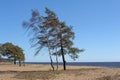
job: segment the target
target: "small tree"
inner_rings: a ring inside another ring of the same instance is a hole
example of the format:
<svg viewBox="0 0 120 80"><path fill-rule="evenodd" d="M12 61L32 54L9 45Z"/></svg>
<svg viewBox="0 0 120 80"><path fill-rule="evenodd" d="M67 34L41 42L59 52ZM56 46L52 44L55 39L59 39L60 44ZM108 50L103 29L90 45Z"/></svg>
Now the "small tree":
<svg viewBox="0 0 120 80"><path fill-rule="evenodd" d="M14 52L13 54L14 46L12 43L5 43L2 45L3 51L3 56L7 56L9 59L13 59L14 63L15 65L16 63L16 56L15 58L16 54Z"/></svg>
<svg viewBox="0 0 120 80"><path fill-rule="evenodd" d="M21 60L22 62L25 58L24 53L23 55L23 50L18 46L16 46L11 43L4 43L2 46L3 51L2 52L3 54L1 55L6 56L10 59L13 59L14 64L16 64L16 61L19 61L19 65L21 66Z"/></svg>
<svg viewBox="0 0 120 80"><path fill-rule="evenodd" d="M22 49L18 46L14 46L15 51L13 52L17 54L16 56L16 60L18 60L19 64L20 67L21 65L21 61L24 61L25 59L25 57Z"/></svg>

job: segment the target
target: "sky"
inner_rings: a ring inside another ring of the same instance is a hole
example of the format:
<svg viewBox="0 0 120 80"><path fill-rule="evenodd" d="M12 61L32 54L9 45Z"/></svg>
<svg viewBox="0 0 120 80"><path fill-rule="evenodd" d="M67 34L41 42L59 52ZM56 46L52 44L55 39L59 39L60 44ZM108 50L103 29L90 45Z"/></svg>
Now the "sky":
<svg viewBox="0 0 120 80"><path fill-rule="evenodd" d="M42 50L39 55L35 56L34 57L35 49L30 47L30 43L28 34L24 28L23 29L22 22L24 21L28 21L31 17L31 9L36 9L41 13L39 14L44 15L45 7L47 7L51 10L54 11L61 21L65 21L68 25L72 25L73 26L73 30L75 33L74 46L85 50L84 52L80 53L79 57L80 58L75 61L78 62L109 62L120 61L120 0L0 0L0 43L10 42L21 47L24 51L26 58L26 62L49 62L49 58L48 51L45 49ZM75 62L68 56L66 56L66 61L69 62ZM58 61L62 61L61 56Z"/></svg>

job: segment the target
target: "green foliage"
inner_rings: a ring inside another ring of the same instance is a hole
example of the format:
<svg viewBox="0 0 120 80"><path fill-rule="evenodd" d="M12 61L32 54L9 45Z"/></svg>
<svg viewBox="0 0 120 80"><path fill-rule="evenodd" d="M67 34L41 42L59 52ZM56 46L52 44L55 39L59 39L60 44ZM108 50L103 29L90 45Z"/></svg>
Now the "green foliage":
<svg viewBox="0 0 120 80"><path fill-rule="evenodd" d="M3 53L2 43L1 45L0 43L0 55L4 54Z"/></svg>
<svg viewBox="0 0 120 80"><path fill-rule="evenodd" d="M59 21L59 20L54 12L50 10L47 8L45 8L45 10L46 16L39 15L41 14L36 10L32 10L32 16L28 22L23 22L23 26L29 30L33 32L32 33L33 36L30 41L31 41L32 47L36 47L36 51L35 55L37 55L43 47L44 48L48 48L48 50L50 57L51 63L52 61L52 56L50 55L61 56L62 56L64 65L65 67L65 62L66 62L64 57L66 54L70 55L71 58L74 59L78 58L78 53L84 51L77 48L73 47L73 39L75 38L74 34L75 34L72 30L72 26L69 26L64 22Z"/></svg>
<svg viewBox="0 0 120 80"><path fill-rule="evenodd" d="M37 10L33 10L32 12L32 16L28 22L23 22L23 26L28 29L32 30L33 34L32 32L33 38L32 37L30 41L31 41L32 47L36 47L36 50L35 55L37 55L40 51L42 48L47 48L49 53L52 67L53 67L52 63L52 59L51 52L52 54L51 49L51 42L53 41L52 38L53 40L52 32L53 32L55 27L56 27L58 23L58 19L57 19L55 14L53 13L55 12L53 12L47 8L46 9L45 14L46 12L47 16L41 16Z"/></svg>
<svg viewBox="0 0 120 80"><path fill-rule="evenodd" d="M10 59L14 60L15 64L17 60L20 61L24 61L25 59L25 55L24 57L23 50L18 46L14 45L11 43L8 42L1 45L2 52L1 50L3 56L5 56L9 58Z"/></svg>

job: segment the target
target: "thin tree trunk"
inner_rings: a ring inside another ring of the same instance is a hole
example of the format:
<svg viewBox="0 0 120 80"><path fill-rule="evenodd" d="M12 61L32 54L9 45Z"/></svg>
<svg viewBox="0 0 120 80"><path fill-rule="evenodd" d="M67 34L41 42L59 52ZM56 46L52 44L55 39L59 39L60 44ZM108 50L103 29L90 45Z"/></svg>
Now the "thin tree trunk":
<svg viewBox="0 0 120 80"><path fill-rule="evenodd" d="M51 66L54 72L53 60L52 61L52 56L50 56L51 64Z"/></svg>
<svg viewBox="0 0 120 80"><path fill-rule="evenodd" d="M58 58L57 47L57 45L55 46L56 52L56 65L58 71L58 64L59 66ZM59 36L56 36L55 41L57 43L57 37ZM58 35L58 31L56 29L56 31Z"/></svg>
<svg viewBox="0 0 120 80"><path fill-rule="evenodd" d="M53 62L50 50L50 48L48 46L49 53L51 64L51 66L54 72L54 70Z"/></svg>
<svg viewBox="0 0 120 80"><path fill-rule="evenodd" d="M63 62L63 69L66 70L66 63L64 54L62 46L61 47L62 56Z"/></svg>
<svg viewBox="0 0 120 80"><path fill-rule="evenodd" d="M56 58L57 68L58 71L58 64L59 66L58 59L58 54L56 54Z"/></svg>
<svg viewBox="0 0 120 80"><path fill-rule="evenodd" d="M52 55L50 51L50 46L48 38L48 35L47 38L47 44L49 52L50 60L51 62L51 66L54 72L53 60L52 59Z"/></svg>
<svg viewBox="0 0 120 80"><path fill-rule="evenodd" d="M60 31L60 37L61 47L61 51L63 63L63 69L66 70L66 63L64 54L63 47L62 42L63 44L62 35Z"/></svg>
<svg viewBox="0 0 120 80"><path fill-rule="evenodd" d="M19 59L19 66L21 66L21 61Z"/></svg>
<svg viewBox="0 0 120 80"><path fill-rule="evenodd" d="M14 59L14 65L16 65L16 59Z"/></svg>
<svg viewBox="0 0 120 80"><path fill-rule="evenodd" d="M53 70L54 72L53 60L52 59L52 55L50 51L50 46L48 38L48 35L46 35L47 43L49 54L51 63L50 63ZM45 31L45 26L44 29Z"/></svg>

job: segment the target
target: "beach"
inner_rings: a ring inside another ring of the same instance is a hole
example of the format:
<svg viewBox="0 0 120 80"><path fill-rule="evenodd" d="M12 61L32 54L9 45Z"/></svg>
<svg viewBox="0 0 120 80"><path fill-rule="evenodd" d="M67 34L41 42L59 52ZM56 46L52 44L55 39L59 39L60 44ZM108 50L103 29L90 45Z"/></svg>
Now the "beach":
<svg viewBox="0 0 120 80"><path fill-rule="evenodd" d="M50 66L51 65L37 65L31 64L19 67L18 65L4 64L6 65L0 64L0 80L120 80L120 68L109 68L103 67L87 66L67 66L67 70L65 71L62 70L62 66L59 66L59 70L53 72Z"/></svg>

